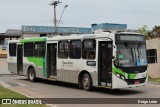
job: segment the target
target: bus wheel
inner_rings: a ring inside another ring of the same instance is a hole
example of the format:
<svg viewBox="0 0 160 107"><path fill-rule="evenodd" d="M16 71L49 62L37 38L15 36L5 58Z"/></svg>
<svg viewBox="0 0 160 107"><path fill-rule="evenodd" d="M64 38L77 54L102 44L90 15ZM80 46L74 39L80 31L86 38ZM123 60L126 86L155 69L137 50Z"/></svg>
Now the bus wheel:
<svg viewBox="0 0 160 107"><path fill-rule="evenodd" d="M90 75L87 73L86 72L83 76L82 81L82 85L84 90L89 91L92 89L92 81Z"/></svg>
<svg viewBox="0 0 160 107"><path fill-rule="evenodd" d="M31 82L35 82L36 78L35 70L32 68L30 68L28 72L28 78Z"/></svg>

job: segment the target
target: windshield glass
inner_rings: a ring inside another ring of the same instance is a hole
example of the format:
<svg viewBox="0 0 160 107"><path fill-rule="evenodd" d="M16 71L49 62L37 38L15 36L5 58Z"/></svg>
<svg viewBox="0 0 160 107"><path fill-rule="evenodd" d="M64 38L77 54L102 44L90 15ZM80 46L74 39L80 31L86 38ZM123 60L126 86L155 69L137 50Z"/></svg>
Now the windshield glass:
<svg viewBox="0 0 160 107"><path fill-rule="evenodd" d="M147 65L146 52L146 45L144 44L139 43L133 44L125 42L123 43L121 43L117 44L117 59L115 60L115 64L119 66L128 67L143 66Z"/></svg>

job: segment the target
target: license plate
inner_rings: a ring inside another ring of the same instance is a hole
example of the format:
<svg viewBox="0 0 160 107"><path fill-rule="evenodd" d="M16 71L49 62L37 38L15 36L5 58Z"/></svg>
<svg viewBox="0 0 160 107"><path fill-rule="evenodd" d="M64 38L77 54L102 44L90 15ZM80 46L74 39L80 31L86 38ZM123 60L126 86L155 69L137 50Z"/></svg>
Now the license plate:
<svg viewBox="0 0 160 107"><path fill-rule="evenodd" d="M140 84L140 81L135 81L134 84Z"/></svg>

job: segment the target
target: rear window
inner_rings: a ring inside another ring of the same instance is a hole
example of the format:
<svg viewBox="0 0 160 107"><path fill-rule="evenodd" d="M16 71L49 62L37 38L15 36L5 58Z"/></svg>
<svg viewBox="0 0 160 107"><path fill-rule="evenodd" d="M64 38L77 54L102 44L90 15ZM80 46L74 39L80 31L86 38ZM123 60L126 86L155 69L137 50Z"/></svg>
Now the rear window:
<svg viewBox="0 0 160 107"><path fill-rule="evenodd" d="M17 48L16 43L10 43L9 46L9 55L12 56L16 56L16 50Z"/></svg>

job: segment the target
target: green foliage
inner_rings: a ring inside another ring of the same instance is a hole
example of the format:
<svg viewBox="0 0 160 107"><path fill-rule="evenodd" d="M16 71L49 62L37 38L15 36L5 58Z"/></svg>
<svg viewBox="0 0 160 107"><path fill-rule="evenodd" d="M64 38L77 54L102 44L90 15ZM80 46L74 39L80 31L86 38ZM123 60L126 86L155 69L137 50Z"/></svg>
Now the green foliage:
<svg viewBox="0 0 160 107"><path fill-rule="evenodd" d="M144 35L146 35L148 32L148 27L146 25L142 25L144 26L140 28L139 27L138 32Z"/></svg>
<svg viewBox="0 0 160 107"><path fill-rule="evenodd" d="M152 31L151 30L148 34L151 39L154 38L160 38L160 26L155 26Z"/></svg>
<svg viewBox="0 0 160 107"><path fill-rule="evenodd" d="M1 86L0 87L0 98L28 98L25 96L20 94L5 88ZM49 107L47 105L41 104L36 105L32 104L27 104L29 105L25 104L23 105L14 104L16 105L11 104L13 105L0 105L0 107Z"/></svg>
<svg viewBox="0 0 160 107"><path fill-rule="evenodd" d="M148 79L150 82L159 82L160 84L160 78L153 78L149 76Z"/></svg>
<svg viewBox="0 0 160 107"><path fill-rule="evenodd" d="M142 26L142 27L138 29L138 33L140 33L145 36L146 39L149 39L148 33L149 31L147 26L145 25Z"/></svg>

